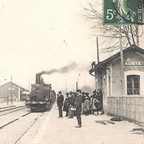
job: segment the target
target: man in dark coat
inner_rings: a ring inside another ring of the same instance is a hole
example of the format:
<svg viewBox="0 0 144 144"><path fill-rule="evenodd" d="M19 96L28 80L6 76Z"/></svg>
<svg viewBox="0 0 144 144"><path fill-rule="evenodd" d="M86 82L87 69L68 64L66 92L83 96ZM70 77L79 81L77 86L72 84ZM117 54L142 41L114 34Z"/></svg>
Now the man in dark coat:
<svg viewBox="0 0 144 144"><path fill-rule="evenodd" d="M61 91L60 91L57 96L57 104L59 112L59 117L63 117L63 111L62 110L63 106L64 96L63 96Z"/></svg>
<svg viewBox="0 0 144 144"><path fill-rule="evenodd" d="M76 112L76 116L78 124L78 128L80 128L82 125L81 117L82 105L82 97L81 90L77 90L77 93L75 99L75 104Z"/></svg>
<svg viewBox="0 0 144 144"><path fill-rule="evenodd" d="M69 118L73 118L75 115L75 104L74 106L75 102L75 93L74 92L70 92L69 103L69 107L68 116Z"/></svg>
<svg viewBox="0 0 144 144"><path fill-rule="evenodd" d="M68 116L69 108L70 103L69 100L70 102L69 93L66 93L66 97L64 101L64 104L63 109L66 113L66 116Z"/></svg>

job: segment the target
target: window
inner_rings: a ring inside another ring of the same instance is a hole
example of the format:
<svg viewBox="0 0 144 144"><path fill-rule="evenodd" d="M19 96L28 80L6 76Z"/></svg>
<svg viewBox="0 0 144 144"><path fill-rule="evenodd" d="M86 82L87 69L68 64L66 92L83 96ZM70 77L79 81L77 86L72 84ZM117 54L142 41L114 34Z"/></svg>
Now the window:
<svg viewBox="0 0 144 144"><path fill-rule="evenodd" d="M127 78L127 94L130 95L139 95L140 93L140 76L138 75L128 75Z"/></svg>

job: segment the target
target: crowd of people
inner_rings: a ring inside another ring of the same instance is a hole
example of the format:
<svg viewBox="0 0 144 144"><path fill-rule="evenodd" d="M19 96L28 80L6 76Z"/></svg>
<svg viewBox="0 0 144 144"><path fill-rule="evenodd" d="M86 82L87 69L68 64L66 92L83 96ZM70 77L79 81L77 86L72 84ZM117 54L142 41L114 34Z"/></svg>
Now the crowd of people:
<svg viewBox="0 0 144 144"><path fill-rule="evenodd" d="M65 116L69 118L74 118L72 117L76 116L78 124L77 128L78 127L79 129L82 125L81 114L87 115L92 114L96 114L96 115L105 113L103 111L103 99L102 92L101 90L93 91L93 94L91 95L87 92L83 92L80 90L75 91L77 92L67 92L65 98L61 91L57 93L57 104L59 112L59 117L63 117L63 111L65 111Z"/></svg>

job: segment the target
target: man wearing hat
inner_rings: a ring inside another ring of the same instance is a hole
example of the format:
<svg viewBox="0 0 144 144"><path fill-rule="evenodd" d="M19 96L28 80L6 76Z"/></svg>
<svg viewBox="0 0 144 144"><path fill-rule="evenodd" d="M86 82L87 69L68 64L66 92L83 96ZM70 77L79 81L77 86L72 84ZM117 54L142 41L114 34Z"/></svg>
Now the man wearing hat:
<svg viewBox="0 0 144 144"><path fill-rule="evenodd" d="M77 93L75 99L75 104L76 112L76 116L78 124L78 128L80 128L82 125L81 117L82 105L82 97L81 90L77 90Z"/></svg>
<svg viewBox="0 0 144 144"><path fill-rule="evenodd" d="M59 112L59 117L63 117L63 113L62 108L63 106L64 96L63 96L61 91L60 91L57 96L57 104Z"/></svg>
<svg viewBox="0 0 144 144"><path fill-rule="evenodd" d="M63 111L65 111L66 112L66 116L68 116L69 108L70 102L69 93L66 93L66 97L64 101Z"/></svg>

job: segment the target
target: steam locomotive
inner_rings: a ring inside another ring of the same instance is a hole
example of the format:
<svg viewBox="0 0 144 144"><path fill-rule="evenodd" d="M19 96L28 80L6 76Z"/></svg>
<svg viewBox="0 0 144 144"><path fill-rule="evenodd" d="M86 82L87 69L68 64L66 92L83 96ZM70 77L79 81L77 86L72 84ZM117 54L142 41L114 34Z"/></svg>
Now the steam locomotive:
<svg viewBox="0 0 144 144"><path fill-rule="evenodd" d="M38 111L43 111L50 110L55 101L56 97L56 94L54 90L52 90L51 84L45 84L42 78L41 77L42 74L47 74L44 70L43 72L37 73L36 76L36 83L31 85L31 91L29 99L29 106L31 110L31 112Z"/></svg>

